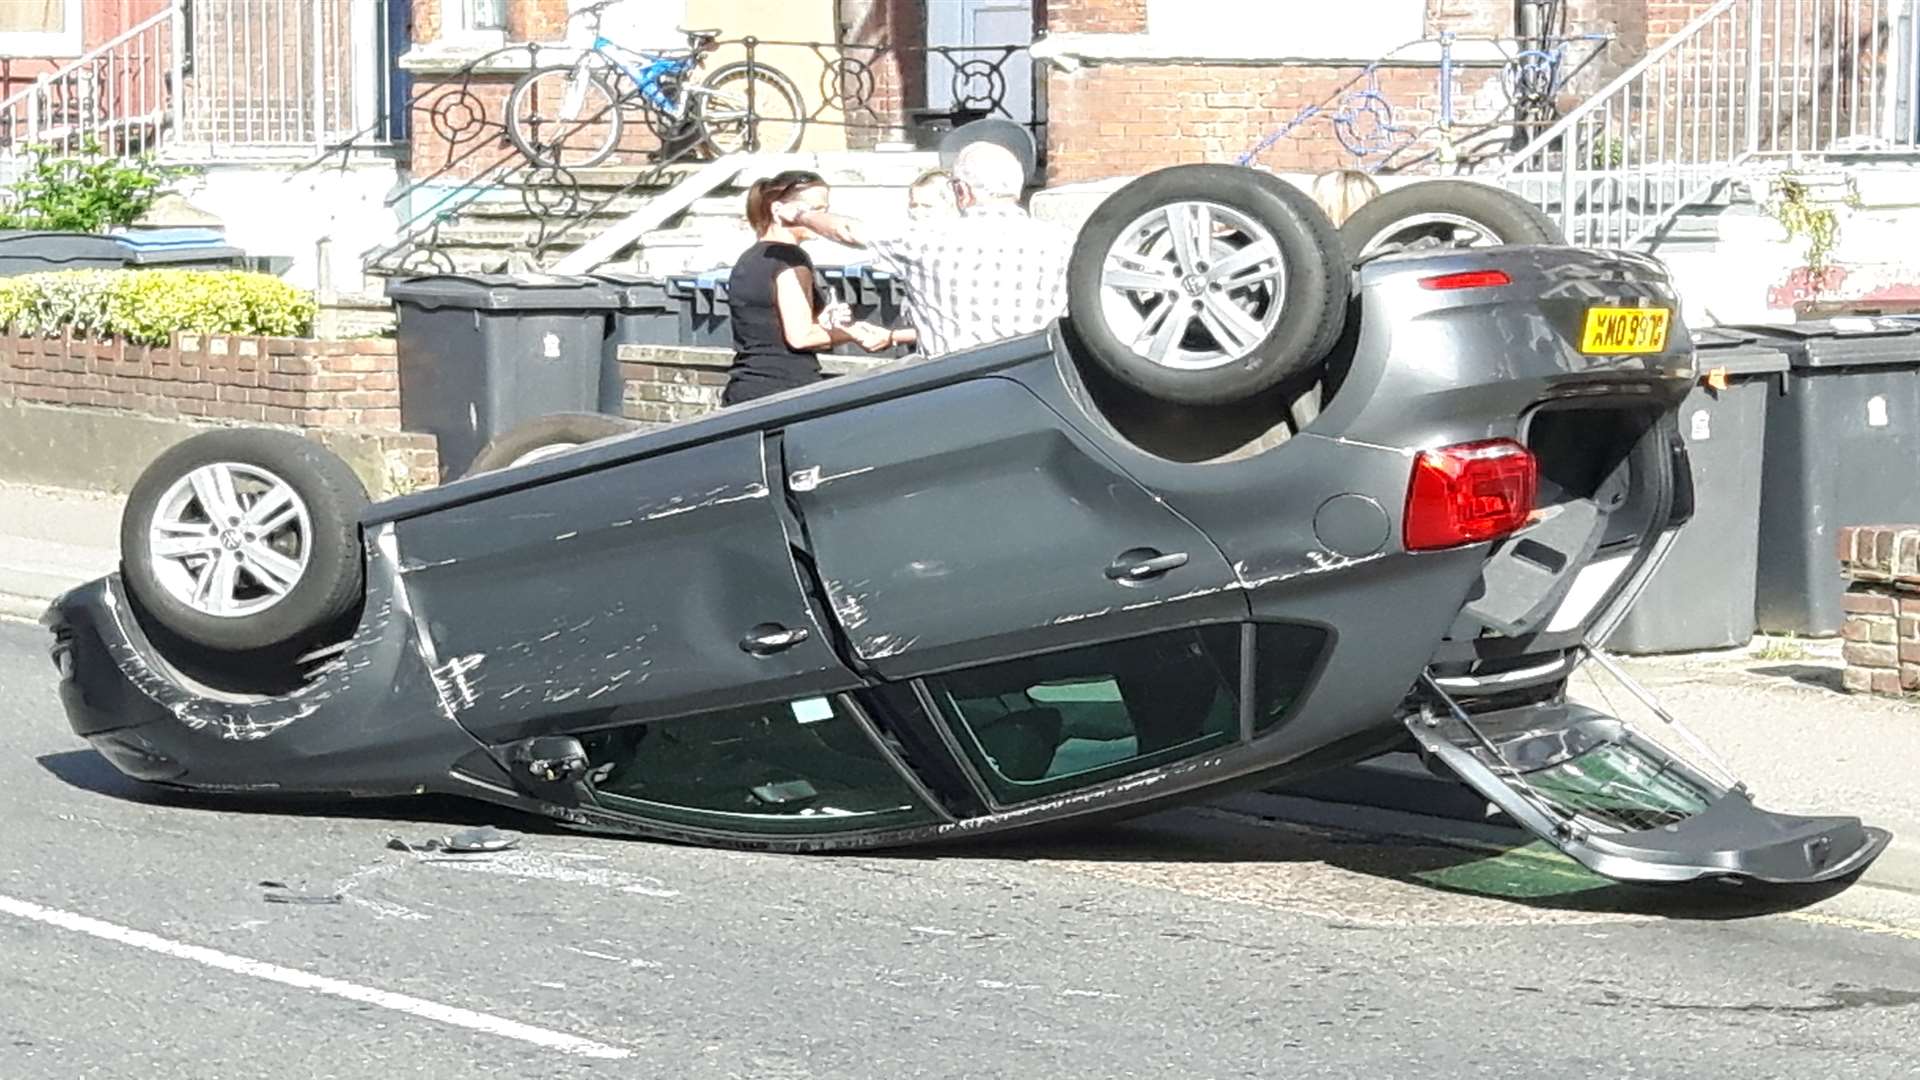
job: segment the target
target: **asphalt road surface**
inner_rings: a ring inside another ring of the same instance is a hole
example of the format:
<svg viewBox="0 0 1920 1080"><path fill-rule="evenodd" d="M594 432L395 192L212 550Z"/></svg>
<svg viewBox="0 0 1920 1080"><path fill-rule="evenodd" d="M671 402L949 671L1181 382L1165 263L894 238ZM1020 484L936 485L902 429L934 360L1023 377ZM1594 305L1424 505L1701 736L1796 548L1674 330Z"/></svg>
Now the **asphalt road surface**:
<svg viewBox="0 0 1920 1080"><path fill-rule="evenodd" d="M758 856L571 835L478 807L424 801L320 812L185 799L127 783L66 730L38 628L0 622L0 1078L744 1077L1776 1077L1920 1075L1920 898L1861 888L1819 898L1728 892L1623 892L1531 850L1497 856L1306 831L1203 807L1046 842L926 855L835 857ZM490 855L422 854L388 848L488 822L523 832L517 849Z"/></svg>

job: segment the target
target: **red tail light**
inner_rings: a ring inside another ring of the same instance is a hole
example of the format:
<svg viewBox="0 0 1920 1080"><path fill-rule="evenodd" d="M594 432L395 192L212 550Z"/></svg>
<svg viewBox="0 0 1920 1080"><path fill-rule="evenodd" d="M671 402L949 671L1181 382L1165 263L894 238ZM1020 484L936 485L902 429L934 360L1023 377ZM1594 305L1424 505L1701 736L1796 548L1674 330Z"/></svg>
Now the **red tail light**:
<svg viewBox="0 0 1920 1080"><path fill-rule="evenodd" d="M1537 462L1525 447L1511 440L1494 440L1424 451L1416 458L1408 495L1403 530L1405 548L1410 551L1434 550L1491 540L1513 532L1525 524L1532 513L1537 484Z"/></svg>
<svg viewBox="0 0 1920 1080"><path fill-rule="evenodd" d="M1503 287L1511 284L1511 276L1500 270L1481 270L1454 273L1423 278L1419 283L1423 288L1439 291Z"/></svg>

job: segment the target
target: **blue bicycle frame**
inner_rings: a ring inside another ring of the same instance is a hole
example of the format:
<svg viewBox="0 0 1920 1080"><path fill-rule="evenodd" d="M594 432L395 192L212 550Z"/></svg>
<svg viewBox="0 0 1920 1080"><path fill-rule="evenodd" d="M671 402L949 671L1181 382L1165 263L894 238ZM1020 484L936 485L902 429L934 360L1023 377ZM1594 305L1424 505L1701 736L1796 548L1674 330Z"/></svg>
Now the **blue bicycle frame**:
<svg viewBox="0 0 1920 1080"><path fill-rule="evenodd" d="M694 69L698 53L691 53L683 58L644 53L624 47L604 36L596 36L591 49L627 76L635 85L644 99L661 112L677 120L688 96L683 92L680 101L675 101L666 94L661 85L666 78L683 75ZM640 66L628 63L622 54L639 60Z"/></svg>

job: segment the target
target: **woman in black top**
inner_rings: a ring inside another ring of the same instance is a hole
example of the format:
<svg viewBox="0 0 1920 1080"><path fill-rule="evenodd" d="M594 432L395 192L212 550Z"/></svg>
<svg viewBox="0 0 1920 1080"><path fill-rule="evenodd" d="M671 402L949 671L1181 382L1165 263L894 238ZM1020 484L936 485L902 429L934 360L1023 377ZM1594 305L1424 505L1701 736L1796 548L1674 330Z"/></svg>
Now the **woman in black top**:
<svg viewBox="0 0 1920 1080"><path fill-rule="evenodd" d="M729 280L729 303L736 354L722 401L728 406L812 383L823 378L817 353L851 340L869 351L881 351L894 343L893 332L865 323L848 323L844 304L835 303L817 279L811 259L798 244L814 235L805 229L783 223L781 211L793 204L816 210L827 209L830 189L816 173L794 170L754 182L747 196L747 218L760 239L737 260Z"/></svg>

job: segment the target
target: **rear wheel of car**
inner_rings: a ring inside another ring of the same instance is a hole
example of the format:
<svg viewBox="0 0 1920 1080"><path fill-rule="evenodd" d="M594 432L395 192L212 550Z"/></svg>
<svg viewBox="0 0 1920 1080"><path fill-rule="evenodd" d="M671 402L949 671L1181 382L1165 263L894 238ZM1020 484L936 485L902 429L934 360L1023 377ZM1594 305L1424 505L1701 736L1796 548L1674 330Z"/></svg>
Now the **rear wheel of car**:
<svg viewBox="0 0 1920 1080"><path fill-rule="evenodd" d="M1472 181L1438 180L1413 183L1384 193L1362 205L1339 229L1353 259L1391 252L1503 245L1560 245L1566 242L1558 226L1534 205L1503 189Z"/></svg>
<svg viewBox="0 0 1920 1080"><path fill-rule="evenodd" d="M163 628L187 642L223 652L246 652L294 645L330 630L363 599L364 567L358 520L369 500L358 478L339 458L301 435L281 431L234 429L203 433L168 449L147 468L130 493L120 533L123 576L138 602Z"/></svg>
<svg viewBox="0 0 1920 1080"><path fill-rule="evenodd" d="M581 445L636 430L639 426L636 422L612 415L593 413L564 413L541 417L518 426L490 441L475 458L469 470L469 475L528 464L566 451Z"/></svg>
<svg viewBox="0 0 1920 1080"><path fill-rule="evenodd" d="M1069 320L1087 360L1123 385L1162 402L1216 406L1244 401L1315 367L1340 338L1349 299L1350 277L1342 260L1327 257L1340 250L1338 234L1323 212L1299 189L1275 177L1237 166L1189 165L1159 170L1123 186L1100 205L1079 232L1069 268Z"/></svg>

